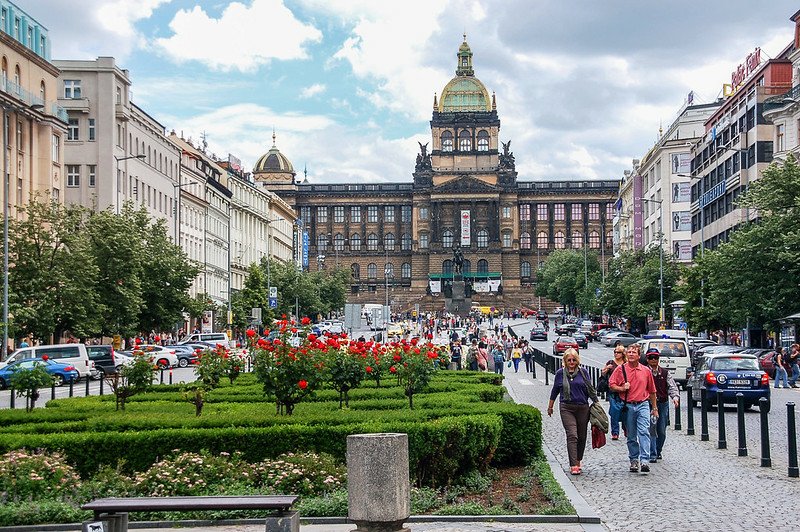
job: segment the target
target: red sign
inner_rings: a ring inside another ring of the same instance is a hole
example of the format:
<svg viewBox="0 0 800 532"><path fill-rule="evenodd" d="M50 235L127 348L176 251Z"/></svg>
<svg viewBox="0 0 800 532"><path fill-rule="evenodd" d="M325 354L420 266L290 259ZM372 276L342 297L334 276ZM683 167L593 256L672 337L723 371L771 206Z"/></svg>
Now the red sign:
<svg viewBox="0 0 800 532"><path fill-rule="evenodd" d="M749 53L744 62L738 65L738 67L731 73L731 85L734 90L740 86L745 81L749 75L757 69L761 62L761 51L760 47L756 47L753 53Z"/></svg>

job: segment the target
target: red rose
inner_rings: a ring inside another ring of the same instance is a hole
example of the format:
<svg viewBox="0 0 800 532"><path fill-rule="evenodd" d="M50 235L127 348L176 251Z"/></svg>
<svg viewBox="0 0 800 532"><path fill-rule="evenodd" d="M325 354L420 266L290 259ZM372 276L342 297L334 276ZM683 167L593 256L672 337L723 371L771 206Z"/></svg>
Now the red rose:
<svg viewBox="0 0 800 532"><path fill-rule="evenodd" d="M401 360L403 358L399 355L394 355L393 358L394 361L397 362Z"/></svg>
<svg viewBox="0 0 800 532"><path fill-rule="evenodd" d="M390 373L394 373L393 374L397 372L397 369L393 366L391 367L390 368Z"/></svg>
<svg viewBox="0 0 800 532"><path fill-rule="evenodd" d="M246 335L250 338L254 337L256 334L255 330L249 329L246 331Z"/></svg>
<svg viewBox="0 0 800 532"><path fill-rule="evenodd" d="M373 368L371 366L367 366L365 370L366 370L367 373L371 373L373 372Z"/></svg>
<svg viewBox="0 0 800 532"><path fill-rule="evenodd" d="M43 361L47 361L49 360L49 356L45 354L46 355L42 355L42 357L41 357Z"/></svg>
<svg viewBox="0 0 800 532"><path fill-rule="evenodd" d="M309 342L315 342L317 338L317 337L315 334L311 333L307 336Z"/></svg>
<svg viewBox="0 0 800 532"><path fill-rule="evenodd" d="M306 316L301 319L301 324L304 326L306 326L310 324L311 322L310 318Z"/></svg>
<svg viewBox="0 0 800 532"><path fill-rule="evenodd" d="M304 390L307 388L308 384L309 383L305 380L300 380L298 383L299 388L303 390Z"/></svg>

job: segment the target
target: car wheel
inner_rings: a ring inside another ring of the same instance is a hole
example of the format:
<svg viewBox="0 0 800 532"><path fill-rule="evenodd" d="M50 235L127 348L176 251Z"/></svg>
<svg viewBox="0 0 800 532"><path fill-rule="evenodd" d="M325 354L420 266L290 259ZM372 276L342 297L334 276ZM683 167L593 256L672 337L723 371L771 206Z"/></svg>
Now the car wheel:
<svg viewBox="0 0 800 532"><path fill-rule="evenodd" d="M159 359L157 362L157 367L160 369L166 369L170 367L168 360L164 359Z"/></svg>
<svg viewBox="0 0 800 532"><path fill-rule="evenodd" d="M117 373L119 373L122 369L124 366L121 364L118 365L117 364L115 368Z"/></svg>
<svg viewBox="0 0 800 532"><path fill-rule="evenodd" d="M188 366L188 360L185 358L180 358L178 363L179 367L184 368Z"/></svg>
<svg viewBox="0 0 800 532"><path fill-rule="evenodd" d="M61 387L64 383L64 378L62 375L56 374L57 375L53 375L53 382L56 387Z"/></svg>

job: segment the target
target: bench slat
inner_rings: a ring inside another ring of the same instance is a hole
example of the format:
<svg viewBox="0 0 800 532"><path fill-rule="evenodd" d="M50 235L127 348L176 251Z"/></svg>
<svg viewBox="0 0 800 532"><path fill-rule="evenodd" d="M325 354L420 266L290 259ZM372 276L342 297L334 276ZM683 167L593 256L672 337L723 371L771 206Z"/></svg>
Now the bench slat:
<svg viewBox="0 0 800 532"><path fill-rule="evenodd" d="M122 512L176 510L214 510L259 509L288 510L299 497L294 495L266 496L257 496L199 496L165 497L112 498L98 499L83 505L82 509L97 512Z"/></svg>

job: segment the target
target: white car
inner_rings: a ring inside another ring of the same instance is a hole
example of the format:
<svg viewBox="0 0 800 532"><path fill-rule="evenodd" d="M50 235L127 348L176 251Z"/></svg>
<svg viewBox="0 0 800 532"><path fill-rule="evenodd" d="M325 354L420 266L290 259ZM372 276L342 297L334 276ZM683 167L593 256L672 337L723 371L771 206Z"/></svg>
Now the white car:
<svg viewBox="0 0 800 532"><path fill-rule="evenodd" d="M141 344L134 349L132 352L141 351L149 355L151 361L160 369L165 369L177 367L180 363L175 351L158 345Z"/></svg>

